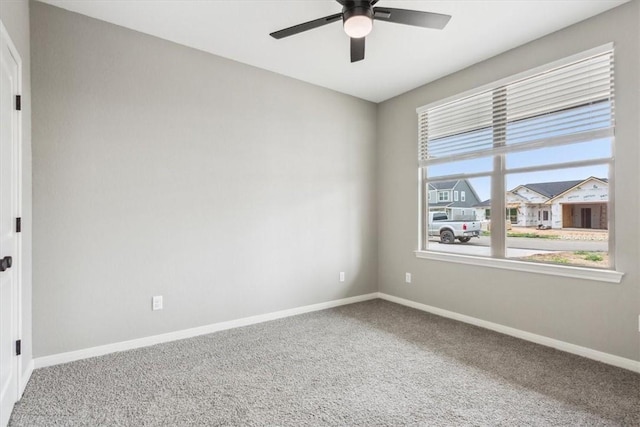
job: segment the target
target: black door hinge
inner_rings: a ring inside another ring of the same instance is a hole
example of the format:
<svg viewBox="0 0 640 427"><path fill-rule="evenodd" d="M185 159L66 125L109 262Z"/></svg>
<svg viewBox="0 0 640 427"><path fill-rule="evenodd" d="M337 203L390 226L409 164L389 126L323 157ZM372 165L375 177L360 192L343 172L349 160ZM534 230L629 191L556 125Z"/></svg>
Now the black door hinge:
<svg viewBox="0 0 640 427"><path fill-rule="evenodd" d="M16 105L16 109L17 111L21 111L21 95L16 95L16 101L15 99Z"/></svg>
<svg viewBox="0 0 640 427"><path fill-rule="evenodd" d="M16 356L22 355L21 354L21 340L17 340L15 344L16 352Z"/></svg>
<svg viewBox="0 0 640 427"><path fill-rule="evenodd" d="M16 219L16 231L17 233L21 233L21 218L19 217L17 218Z"/></svg>

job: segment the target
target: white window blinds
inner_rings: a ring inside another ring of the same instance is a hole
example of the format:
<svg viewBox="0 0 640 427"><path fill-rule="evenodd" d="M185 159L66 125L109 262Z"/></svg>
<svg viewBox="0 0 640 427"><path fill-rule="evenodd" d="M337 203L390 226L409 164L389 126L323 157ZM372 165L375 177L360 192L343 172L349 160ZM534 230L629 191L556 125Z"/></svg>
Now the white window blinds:
<svg viewBox="0 0 640 427"><path fill-rule="evenodd" d="M613 51L610 45L608 49L559 66L552 66L523 78L516 78L456 99L418 109L419 125L419 162L421 166L514 151L533 149L538 147L587 141L613 135L614 119Z"/></svg>

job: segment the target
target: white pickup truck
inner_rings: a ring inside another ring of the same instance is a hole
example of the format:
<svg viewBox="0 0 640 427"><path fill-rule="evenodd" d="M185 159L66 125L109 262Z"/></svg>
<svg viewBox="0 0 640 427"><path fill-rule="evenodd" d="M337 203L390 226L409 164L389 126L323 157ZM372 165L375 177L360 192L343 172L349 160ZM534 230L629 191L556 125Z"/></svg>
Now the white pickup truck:
<svg viewBox="0 0 640 427"><path fill-rule="evenodd" d="M439 236L441 243L450 244L454 243L456 239L463 243L469 242L472 237L479 237L481 228L480 222L472 220L449 220L446 212L429 212L429 223L428 232L429 236Z"/></svg>

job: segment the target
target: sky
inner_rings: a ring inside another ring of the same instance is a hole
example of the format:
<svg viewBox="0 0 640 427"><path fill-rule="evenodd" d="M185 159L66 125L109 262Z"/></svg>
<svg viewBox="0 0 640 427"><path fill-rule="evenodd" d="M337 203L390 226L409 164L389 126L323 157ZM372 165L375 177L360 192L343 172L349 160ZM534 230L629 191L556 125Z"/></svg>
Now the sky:
<svg viewBox="0 0 640 427"><path fill-rule="evenodd" d="M532 139L541 139L609 127L611 123L609 103L599 103L514 122L512 127L507 127L507 144L515 144ZM567 163L568 162L602 158L609 159L612 155L612 145L610 137L585 142L547 147L539 149L506 154L506 169ZM517 174L506 174L506 191L511 190L520 185L534 183L576 180L582 180L592 176L600 178L609 178L609 164L569 169L559 169ZM490 148L493 143L490 127L460 134L444 137L435 142L434 151L437 155L439 150L444 155L463 146L459 152L474 152L474 150ZM427 177L432 180L439 176L469 173L478 173L485 172L489 175L493 167L493 156L434 165L427 168ZM487 177L468 179L482 202L490 198L491 179ZM511 139L509 135L520 135Z"/></svg>

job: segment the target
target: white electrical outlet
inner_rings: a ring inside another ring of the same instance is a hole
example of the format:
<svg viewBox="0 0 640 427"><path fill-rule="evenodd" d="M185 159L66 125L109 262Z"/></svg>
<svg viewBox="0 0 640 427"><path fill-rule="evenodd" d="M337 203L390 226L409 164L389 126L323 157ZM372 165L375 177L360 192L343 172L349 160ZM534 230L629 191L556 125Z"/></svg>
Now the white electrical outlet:
<svg viewBox="0 0 640 427"><path fill-rule="evenodd" d="M339 278L340 282L344 282L345 280L345 272L340 272L339 274Z"/></svg>
<svg viewBox="0 0 640 427"><path fill-rule="evenodd" d="M152 310L154 311L163 309L163 297L161 296L153 296L152 299Z"/></svg>
<svg viewBox="0 0 640 427"><path fill-rule="evenodd" d="M405 282L407 283L411 283L412 281L412 277L411 273L405 273Z"/></svg>

